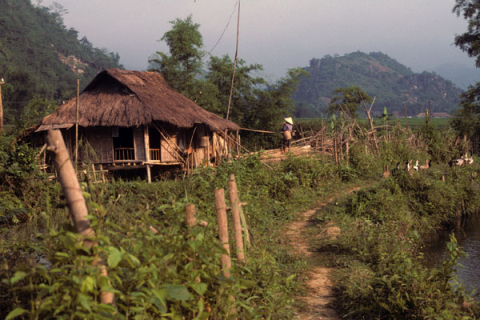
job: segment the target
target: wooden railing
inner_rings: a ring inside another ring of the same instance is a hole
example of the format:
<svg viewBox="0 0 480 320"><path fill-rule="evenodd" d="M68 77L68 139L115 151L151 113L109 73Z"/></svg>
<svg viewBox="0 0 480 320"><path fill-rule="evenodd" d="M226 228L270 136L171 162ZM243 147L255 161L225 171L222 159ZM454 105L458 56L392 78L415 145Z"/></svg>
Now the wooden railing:
<svg viewBox="0 0 480 320"><path fill-rule="evenodd" d="M160 149L150 149L150 161L159 161L161 160Z"/></svg>
<svg viewBox="0 0 480 320"><path fill-rule="evenodd" d="M114 160L117 161L122 161L135 160L135 149L133 148L115 148L114 151Z"/></svg>

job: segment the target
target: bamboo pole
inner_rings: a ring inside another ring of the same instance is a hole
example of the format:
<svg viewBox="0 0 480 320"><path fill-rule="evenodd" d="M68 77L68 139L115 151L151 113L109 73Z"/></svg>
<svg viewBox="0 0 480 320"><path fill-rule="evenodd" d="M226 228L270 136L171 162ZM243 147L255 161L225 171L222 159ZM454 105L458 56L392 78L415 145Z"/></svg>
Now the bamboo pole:
<svg viewBox="0 0 480 320"><path fill-rule="evenodd" d="M48 150L55 153L54 165L58 174L59 180L64 191L71 216L74 223L75 231L87 239L84 243L88 248L92 247L93 242L87 238L94 237L94 231L90 226L90 222L87 218L88 212L82 192L74 169L60 131L58 130L49 130L47 136Z"/></svg>
<svg viewBox="0 0 480 320"><path fill-rule="evenodd" d="M0 81L0 132L4 131L3 130L3 110L2 93L1 88L4 83L3 77Z"/></svg>
<svg viewBox="0 0 480 320"><path fill-rule="evenodd" d="M224 189L216 189L215 192L216 205L218 226L219 230L219 237L220 241L227 253L228 254L222 254L221 259L223 273L226 278L230 278L230 272L231 264L229 243L228 236L228 224L227 220L225 198L224 193Z"/></svg>
<svg viewBox="0 0 480 320"><path fill-rule="evenodd" d="M377 142L376 133L371 115L371 111L376 99L376 97L374 97L372 102L369 108L367 108L365 101L362 100L362 104L367 115L371 129L371 130L373 133L373 137L375 148L377 152L378 155L379 153L379 147Z"/></svg>
<svg viewBox="0 0 480 320"><path fill-rule="evenodd" d="M196 213L196 209L194 204L191 204L186 206L186 221L187 225L191 227L196 225L197 223L196 216L195 218Z"/></svg>
<svg viewBox="0 0 480 320"><path fill-rule="evenodd" d="M242 226L241 226L239 210L240 202L238 196L237 187L234 174L231 174L228 183L229 194L232 211L232 215L233 221L235 242L237 251L237 258L241 263L245 263L244 245L242 235Z"/></svg>
<svg viewBox="0 0 480 320"><path fill-rule="evenodd" d="M335 163L338 164L338 160L337 147L337 138L335 134L334 136L334 153Z"/></svg>
<svg viewBox="0 0 480 320"><path fill-rule="evenodd" d="M79 109L79 84L80 80L78 78L77 81L77 86L76 105L76 113L75 130L76 134L75 139L75 170L77 173L78 169L78 137L79 133L78 135Z"/></svg>
<svg viewBox="0 0 480 320"><path fill-rule="evenodd" d="M90 227L90 222L87 218L88 214L88 210L71 160L69 157L61 132L58 130L49 130L47 136L48 150L54 152L55 156L54 161L55 168L58 173L58 178L63 189L71 217L73 221L75 231L80 234L83 239L83 244L90 249L97 243L92 239L95 237L95 231ZM114 299L114 293L108 292L101 292L100 297L101 303L112 304ZM96 259L92 264L99 267L101 272L102 276L108 277L108 273L106 267L100 259Z"/></svg>
<svg viewBox="0 0 480 320"><path fill-rule="evenodd" d="M170 139L168 139L159 127L153 123L153 125L167 143L172 149L173 153L174 151L174 156L176 156L178 160L181 160L185 165L186 163L186 162L180 154L176 149L177 149L181 152L180 148L175 144L170 141Z"/></svg>
<svg viewBox="0 0 480 320"><path fill-rule="evenodd" d="M238 57L239 38L240 18L240 0L238 0L238 9L237 26L236 47L232 76L231 82L231 86L230 91L228 104L227 108L226 119L227 121L229 118L230 108L233 95L234 82L235 78L235 74Z"/></svg>

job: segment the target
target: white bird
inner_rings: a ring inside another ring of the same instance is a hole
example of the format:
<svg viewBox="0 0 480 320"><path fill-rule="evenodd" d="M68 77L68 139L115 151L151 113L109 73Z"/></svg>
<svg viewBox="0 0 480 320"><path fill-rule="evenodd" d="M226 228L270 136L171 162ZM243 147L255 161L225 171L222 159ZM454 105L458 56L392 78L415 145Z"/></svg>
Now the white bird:
<svg viewBox="0 0 480 320"><path fill-rule="evenodd" d="M415 171L418 171L419 169L419 162L417 159L414 167L413 167Z"/></svg>

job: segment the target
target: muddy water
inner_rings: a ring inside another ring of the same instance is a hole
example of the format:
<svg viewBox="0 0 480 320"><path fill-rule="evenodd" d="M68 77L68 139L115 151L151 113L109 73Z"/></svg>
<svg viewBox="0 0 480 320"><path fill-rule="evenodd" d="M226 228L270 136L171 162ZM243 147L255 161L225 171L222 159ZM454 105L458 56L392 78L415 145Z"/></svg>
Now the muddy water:
<svg viewBox="0 0 480 320"><path fill-rule="evenodd" d="M460 266L457 267L458 275L461 284L468 289L480 292L480 216L465 218L458 227L453 230L454 233L460 247L467 255L467 256L461 258L459 262ZM427 259L438 265L447 256L446 244L449 240L449 235L447 234L439 239L432 247L428 248L426 253Z"/></svg>

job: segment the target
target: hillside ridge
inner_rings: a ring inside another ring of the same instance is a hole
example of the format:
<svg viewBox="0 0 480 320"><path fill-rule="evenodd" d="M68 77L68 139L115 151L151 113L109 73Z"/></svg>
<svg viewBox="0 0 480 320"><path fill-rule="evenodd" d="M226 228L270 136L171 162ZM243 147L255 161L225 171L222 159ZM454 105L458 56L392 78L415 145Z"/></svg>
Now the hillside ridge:
<svg viewBox="0 0 480 320"><path fill-rule="evenodd" d="M385 105L389 112L404 115L413 116L430 108L432 112L440 112L451 113L456 107L460 101L459 96L462 92L455 84L432 72L415 73L409 68L405 66L381 52L365 53L358 51L343 56L335 55L336 56L327 55L320 59L314 58L310 60L309 66L304 68L311 75L302 79L294 98L297 102L296 117L315 117L325 113L335 89L344 87L355 86L359 87L371 96L376 98L376 102L373 108L373 114L381 114Z"/></svg>
<svg viewBox="0 0 480 320"><path fill-rule="evenodd" d="M76 92L76 84L78 78L82 89L101 70L107 68L121 68L119 54L110 52L106 49L95 48L86 37L78 40L78 31L72 28L67 29L63 23L62 15L68 13L58 4L54 7L35 6L28 0L0 0L0 66L0 78L5 78L5 83L2 88L6 122L12 124L21 118L24 109L33 98L48 100L54 100L57 104L74 96Z"/></svg>

